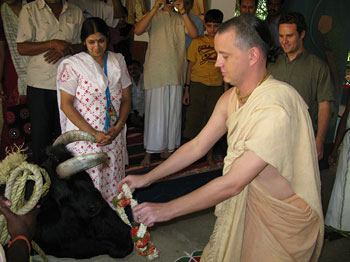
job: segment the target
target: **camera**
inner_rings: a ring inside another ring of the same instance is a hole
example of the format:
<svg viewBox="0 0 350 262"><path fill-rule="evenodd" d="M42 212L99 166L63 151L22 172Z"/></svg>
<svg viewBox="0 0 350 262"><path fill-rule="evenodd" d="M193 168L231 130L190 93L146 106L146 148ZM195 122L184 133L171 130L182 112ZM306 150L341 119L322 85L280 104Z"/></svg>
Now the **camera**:
<svg viewBox="0 0 350 262"><path fill-rule="evenodd" d="M166 4L175 4L173 3L177 0L166 0Z"/></svg>

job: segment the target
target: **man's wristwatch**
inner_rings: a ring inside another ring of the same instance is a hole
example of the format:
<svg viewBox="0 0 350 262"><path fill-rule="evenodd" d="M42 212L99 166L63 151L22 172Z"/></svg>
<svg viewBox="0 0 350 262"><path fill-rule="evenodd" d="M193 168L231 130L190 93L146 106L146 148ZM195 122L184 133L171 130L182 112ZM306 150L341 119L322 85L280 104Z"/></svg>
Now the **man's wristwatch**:
<svg viewBox="0 0 350 262"><path fill-rule="evenodd" d="M184 87L190 87L190 84L186 84L185 82Z"/></svg>

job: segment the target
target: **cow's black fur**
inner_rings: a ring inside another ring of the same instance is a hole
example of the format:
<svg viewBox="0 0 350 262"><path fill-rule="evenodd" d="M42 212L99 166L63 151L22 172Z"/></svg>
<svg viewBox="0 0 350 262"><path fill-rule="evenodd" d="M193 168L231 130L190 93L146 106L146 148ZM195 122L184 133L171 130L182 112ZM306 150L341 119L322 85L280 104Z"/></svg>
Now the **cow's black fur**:
<svg viewBox="0 0 350 262"><path fill-rule="evenodd" d="M122 222L118 215L110 207L104 200L98 190L96 190L89 176L86 172L81 172L68 179L60 179L55 172L57 165L63 161L73 156L62 144L48 149L48 160L42 165L48 172L52 183L48 194L43 200L41 204L41 210L38 216L38 220L36 234L34 239L46 253L58 257L87 258L103 254L107 254L112 257L119 258L125 257L133 251L133 243L130 236L130 228Z"/></svg>

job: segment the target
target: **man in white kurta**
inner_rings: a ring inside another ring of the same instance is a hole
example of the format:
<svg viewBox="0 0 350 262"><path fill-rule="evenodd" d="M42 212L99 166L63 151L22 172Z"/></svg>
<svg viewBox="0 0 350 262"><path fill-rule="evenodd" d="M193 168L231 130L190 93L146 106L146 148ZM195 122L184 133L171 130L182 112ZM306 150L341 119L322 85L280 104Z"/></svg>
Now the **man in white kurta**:
<svg viewBox="0 0 350 262"><path fill-rule="evenodd" d="M147 31L150 37L146 54L144 68L145 110L144 145L146 149L146 155L142 163L147 166L150 164L150 153L163 153L164 158L169 153L173 151L180 146L181 138L181 128L182 88L184 81L184 75L186 62L185 43L185 35L187 31L191 37L197 37L197 29L184 9L182 0L175 1L175 4L180 13L175 12L173 6L165 3L165 0L157 0L153 7L135 27L135 34L141 34Z"/></svg>
<svg viewBox="0 0 350 262"><path fill-rule="evenodd" d="M32 146L34 162L39 165L46 159L45 148L52 144L52 140L60 134L56 88L56 76L59 63L66 56L72 54L82 48L80 41L80 33L83 20L82 11L76 6L65 0L57 0L51 1L37 0L23 6L19 16L17 42L18 51L22 55L28 55L29 57L27 68L27 101L30 113Z"/></svg>

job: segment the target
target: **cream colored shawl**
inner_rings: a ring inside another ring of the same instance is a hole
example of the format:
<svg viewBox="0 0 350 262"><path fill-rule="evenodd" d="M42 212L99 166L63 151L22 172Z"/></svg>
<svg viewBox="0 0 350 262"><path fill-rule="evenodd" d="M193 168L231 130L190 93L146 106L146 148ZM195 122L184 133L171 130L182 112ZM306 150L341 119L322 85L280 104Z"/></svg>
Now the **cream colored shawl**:
<svg viewBox="0 0 350 262"><path fill-rule="evenodd" d="M295 89L285 83L276 80L271 76L252 93L245 105L240 108L234 91L230 99L229 112L227 122L228 132L227 136L228 148L224 164L223 176L229 171L233 162L246 150L250 150L266 162L276 168L282 176L290 182L295 193L306 201L309 206L318 213L321 219L320 232L317 245L311 261L317 261L322 246L323 236L323 217L320 196L320 179L314 135L311 122L306 105ZM241 262L242 239L243 239L247 197L249 186L246 186L239 194L217 205L215 213L217 217L215 227L209 242L204 251L203 262Z"/></svg>

